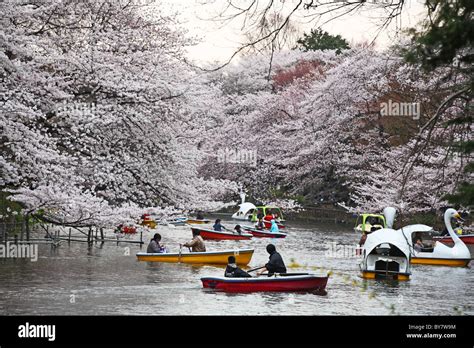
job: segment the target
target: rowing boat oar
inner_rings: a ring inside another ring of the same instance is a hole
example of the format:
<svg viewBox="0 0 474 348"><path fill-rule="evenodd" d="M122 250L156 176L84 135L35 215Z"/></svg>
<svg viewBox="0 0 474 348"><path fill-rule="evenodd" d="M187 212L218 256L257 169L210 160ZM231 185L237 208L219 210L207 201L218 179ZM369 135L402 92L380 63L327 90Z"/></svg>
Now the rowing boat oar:
<svg viewBox="0 0 474 348"><path fill-rule="evenodd" d="M267 266L262 266L260 267L259 267L246 271L248 273L261 269L265 268Z"/></svg>

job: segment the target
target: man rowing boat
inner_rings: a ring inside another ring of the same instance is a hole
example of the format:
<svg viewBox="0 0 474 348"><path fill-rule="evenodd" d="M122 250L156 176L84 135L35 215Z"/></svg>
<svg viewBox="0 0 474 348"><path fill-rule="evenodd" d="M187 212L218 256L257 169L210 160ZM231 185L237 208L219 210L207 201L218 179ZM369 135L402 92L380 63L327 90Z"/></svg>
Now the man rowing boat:
<svg viewBox="0 0 474 348"><path fill-rule="evenodd" d="M276 251L276 247L272 244L268 244L266 248L267 252L270 254L269 261L264 267L263 269L258 272L257 271L257 275L261 275L263 272L268 271L268 276L270 276L274 274L275 273L286 273L287 271L286 267L280 254Z"/></svg>
<svg viewBox="0 0 474 348"><path fill-rule="evenodd" d="M200 235L200 234L199 230L195 229L194 228L192 232L193 234L193 239L189 242L186 243L182 245L186 247L191 248L192 252L205 252L206 250L205 244L203 239ZM180 246L181 248L181 243Z"/></svg>

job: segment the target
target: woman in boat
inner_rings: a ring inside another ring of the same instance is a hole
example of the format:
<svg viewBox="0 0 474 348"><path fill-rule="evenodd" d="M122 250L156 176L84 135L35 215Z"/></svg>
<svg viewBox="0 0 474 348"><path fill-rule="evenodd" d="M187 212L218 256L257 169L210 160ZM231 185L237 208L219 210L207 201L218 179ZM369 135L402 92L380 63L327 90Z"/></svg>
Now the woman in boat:
<svg viewBox="0 0 474 348"><path fill-rule="evenodd" d="M228 259L228 264L225 271L225 277L231 277L235 278L246 277L252 277L248 273L241 269L236 265L236 260L234 256L229 256Z"/></svg>
<svg viewBox="0 0 474 348"><path fill-rule="evenodd" d="M266 248L267 252L270 254L269 261L264 267L263 269L256 273L259 275L266 271L268 271L268 276L272 276L275 273L286 273L287 271L286 267L280 254L276 251L276 247L272 244L268 244Z"/></svg>
<svg viewBox="0 0 474 348"><path fill-rule="evenodd" d="M166 250L165 246L160 245L161 237L161 235L157 233L155 233L149 244L147 248L147 253L164 253L167 251Z"/></svg>
<svg viewBox="0 0 474 348"><path fill-rule="evenodd" d="M273 218L271 221L271 225L270 232L279 232L279 229L277 224L275 220Z"/></svg>
<svg viewBox="0 0 474 348"><path fill-rule="evenodd" d="M269 221L273 220L273 215L267 212L267 215L264 216L264 220L268 222L271 222Z"/></svg>
<svg viewBox="0 0 474 348"><path fill-rule="evenodd" d="M198 211L196 217L197 220L204 220L204 217L202 211Z"/></svg>
<svg viewBox="0 0 474 348"><path fill-rule="evenodd" d="M221 224L221 219L216 219L215 224L213 226L214 231L216 231L220 232L224 229L225 230L227 229L222 225Z"/></svg>
<svg viewBox="0 0 474 348"><path fill-rule="evenodd" d="M192 252L204 252L207 250L206 249L203 238L200 236L200 232L197 230L193 230L193 239L189 242L186 243L182 245L180 243L180 247L183 246L190 248L191 248Z"/></svg>
<svg viewBox="0 0 474 348"><path fill-rule="evenodd" d="M234 232L240 235L242 234L241 226L240 225L236 225L234 229L236 231Z"/></svg>

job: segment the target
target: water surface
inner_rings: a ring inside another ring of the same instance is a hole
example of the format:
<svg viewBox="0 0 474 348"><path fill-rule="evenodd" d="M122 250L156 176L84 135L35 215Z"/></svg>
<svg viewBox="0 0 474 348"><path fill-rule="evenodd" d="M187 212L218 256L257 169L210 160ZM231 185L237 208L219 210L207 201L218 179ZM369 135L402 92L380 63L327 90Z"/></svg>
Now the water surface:
<svg viewBox="0 0 474 348"><path fill-rule="evenodd" d="M0 260L0 314L7 315L35 314L40 315L386 315L393 314L416 315L443 315L474 314L472 296L474 285L474 273L472 268L458 268L423 266L413 265L411 281L405 282L391 282L363 280L359 277L359 259L355 257L335 257L327 253L328 243L352 246L358 241L358 235L347 225L295 222L289 222L287 239L255 239L248 241L207 241L207 250L214 250L252 247L256 250L249 266L256 267L265 263L269 257L264 248L269 241L275 244L292 272L309 271L320 274L332 271L327 287L327 295L274 293L230 294L202 290L201 276L222 276L224 267L138 262L134 254L140 250L139 245L107 243L89 248L86 243L66 243L54 249L47 245L39 245L39 257L37 262L23 259L10 259ZM178 251L178 243L191 239L190 227L159 227L158 231L163 237L163 241L171 251ZM223 224L233 228L237 221L226 220ZM148 241L154 231L145 235Z"/></svg>

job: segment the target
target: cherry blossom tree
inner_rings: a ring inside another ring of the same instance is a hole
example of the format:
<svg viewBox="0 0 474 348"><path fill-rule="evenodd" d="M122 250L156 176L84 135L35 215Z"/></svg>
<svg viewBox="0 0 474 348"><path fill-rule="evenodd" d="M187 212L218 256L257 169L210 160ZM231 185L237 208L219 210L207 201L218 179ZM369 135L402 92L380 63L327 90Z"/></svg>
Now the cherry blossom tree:
<svg viewBox="0 0 474 348"><path fill-rule="evenodd" d="M425 74L415 67L407 65L395 49L385 52L378 52L368 47L359 47L338 56L333 52L279 52L274 54L271 79L263 80L267 73L263 67L266 56L248 56L238 64L226 66L220 73L226 109L219 127L219 133L233 136L210 145L255 149L258 155L257 166L253 168L240 164L220 164L213 161L205 166L208 174L239 181L259 199L272 197L274 191L282 190L290 196L304 195L312 204L313 199L333 202L344 201L355 210L380 210L388 205L397 206L408 212L432 210L444 205L443 194L453 191L454 185L462 176L463 159L453 155L444 137L465 137L467 129L447 129L440 125L433 133L433 142L422 156L412 155L413 147L417 141L417 136L448 92L450 85L437 74ZM417 114L383 115L382 105L388 103L417 103ZM443 110L445 120L452 118L462 107ZM406 170L409 166L413 171L407 175Z"/></svg>
<svg viewBox="0 0 474 348"><path fill-rule="evenodd" d="M69 224L102 223L108 219L115 225L120 211L133 211L134 219L147 207L169 207L179 209L215 209L224 205L219 201L227 190L236 188L226 180L205 180L197 175L198 167L203 155L198 149L200 126L213 117L212 103L203 102L203 94L212 99L213 89L206 87L198 73L183 62L183 48L192 43L172 18L160 14L156 4L147 5L139 1L65 1L61 3L44 0L40 1L2 1L1 69L2 81L1 107L2 145L0 187L14 193L13 199L22 202L31 213L45 210L49 220Z"/></svg>

